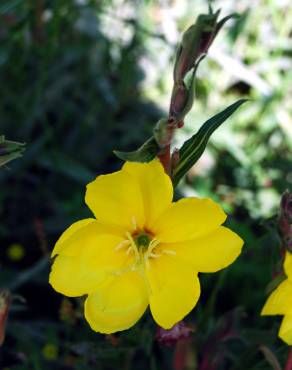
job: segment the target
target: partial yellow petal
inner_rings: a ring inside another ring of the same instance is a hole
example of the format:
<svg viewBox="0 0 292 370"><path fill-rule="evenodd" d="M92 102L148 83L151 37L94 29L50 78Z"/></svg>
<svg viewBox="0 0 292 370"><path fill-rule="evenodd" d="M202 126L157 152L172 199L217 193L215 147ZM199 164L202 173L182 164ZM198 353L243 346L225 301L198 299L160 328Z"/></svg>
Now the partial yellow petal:
<svg viewBox="0 0 292 370"><path fill-rule="evenodd" d="M126 162L122 170L130 173L137 183L142 195L146 222L144 226L150 229L154 222L167 207L171 204L173 196L173 186L170 177L165 173L164 169L159 160L155 159L148 163Z"/></svg>
<svg viewBox="0 0 292 370"><path fill-rule="evenodd" d="M66 238L63 238L64 233L57 243L54 249L54 254L58 253L59 254L70 256L77 256L84 255L86 251L86 253L99 253L105 250L110 250L114 251L115 247L121 243L125 238L122 233L112 234L111 231L114 232L112 228L104 226L95 220L92 222L88 223L84 226L79 228L71 235Z"/></svg>
<svg viewBox="0 0 292 370"><path fill-rule="evenodd" d="M103 271L95 270L91 269L84 265L80 259L75 257L59 255L56 258L53 264L49 279L50 283L55 290L67 296L74 297L81 296L90 292L94 291L100 283L104 280L105 276Z"/></svg>
<svg viewBox="0 0 292 370"><path fill-rule="evenodd" d="M287 251L285 256L284 267L285 272L288 277L288 279L292 281L292 253L291 253Z"/></svg>
<svg viewBox="0 0 292 370"><path fill-rule="evenodd" d="M126 253L126 246L122 248L118 247L125 241L121 236L99 233L99 228L95 229L95 223L91 223L80 229L63 243L59 254L55 259L50 277L50 282L57 291L69 296L77 296L89 293L95 290L100 283L109 276L112 276L128 270L133 263L133 256Z"/></svg>
<svg viewBox="0 0 292 370"><path fill-rule="evenodd" d="M178 243L163 244L161 248L167 251L174 251L179 259L191 264L197 272L215 272L224 268L232 263L239 255L242 249L243 241L237 234L225 227L221 226L216 230L206 236L189 241Z"/></svg>
<svg viewBox="0 0 292 370"><path fill-rule="evenodd" d="M217 229L225 220L226 216L221 207L210 199L188 198L184 198L173 204L158 218L154 226L151 230L161 242L167 243L171 243L195 239L196 238L201 237L210 233Z"/></svg>
<svg viewBox="0 0 292 370"><path fill-rule="evenodd" d="M144 281L140 275L136 272L129 272L115 278L111 279L101 286L98 289L95 293L89 295L85 303L85 316L92 329L98 332L108 334L127 329L135 324L143 314L147 307L148 303L147 293Z"/></svg>
<svg viewBox="0 0 292 370"><path fill-rule="evenodd" d="M290 315L288 315L284 316L281 326L280 325L279 337L289 345L292 345L292 314Z"/></svg>
<svg viewBox="0 0 292 370"><path fill-rule="evenodd" d="M286 279L273 291L267 300L262 310L261 315L279 315L292 314L292 282Z"/></svg>
<svg viewBox="0 0 292 370"><path fill-rule="evenodd" d="M144 224L144 217L143 202L139 187L131 175L125 171L119 171L111 174L98 176L94 181L88 184L85 199L86 203L99 221L122 227L129 231L133 230L136 224L141 228Z"/></svg>
<svg viewBox="0 0 292 370"><path fill-rule="evenodd" d="M168 329L184 318L195 306L200 295L200 287L199 280L196 273L190 268L174 257L163 255L162 257L155 259L154 258L149 261L149 266L146 272L151 287L150 300L150 308L155 321L163 328Z"/></svg>
<svg viewBox="0 0 292 370"><path fill-rule="evenodd" d="M75 233L80 229L88 224L93 223L91 222L96 222L96 220L92 218L87 218L89 219L84 219L76 222L74 223L64 231L56 243L51 256L53 257L57 254L58 254L62 247L62 244Z"/></svg>

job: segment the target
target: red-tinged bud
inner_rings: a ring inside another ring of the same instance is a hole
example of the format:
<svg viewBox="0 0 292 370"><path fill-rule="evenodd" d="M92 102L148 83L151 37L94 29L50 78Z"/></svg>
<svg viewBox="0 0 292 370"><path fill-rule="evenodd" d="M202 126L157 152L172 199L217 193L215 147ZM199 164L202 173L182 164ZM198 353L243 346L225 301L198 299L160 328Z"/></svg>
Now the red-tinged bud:
<svg viewBox="0 0 292 370"><path fill-rule="evenodd" d="M183 35L182 40L178 48L174 70L174 80L176 84L183 80L187 74L194 66L200 57L204 54L206 54L209 48L216 36L227 20L235 16L234 14L229 15L218 22L219 10L214 14L210 8L209 14L202 14L198 16L196 23L189 27Z"/></svg>
<svg viewBox="0 0 292 370"><path fill-rule="evenodd" d="M186 105L188 100L189 92L184 83L185 82L181 82L180 84L174 86L171 99L170 110L170 117L175 117L179 115L184 109Z"/></svg>
<svg viewBox="0 0 292 370"><path fill-rule="evenodd" d="M282 196L280 206L280 210L278 224L279 229L282 240L284 245L286 249L292 253L292 193L287 190Z"/></svg>
<svg viewBox="0 0 292 370"><path fill-rule="evenodd" d="M0 346L3 344L5 337L6 322L7 320L9 308L11 300L11 296L8 290L1 290L0 293Z"/></svg>
<svg viewBox="0 0 292 370"><path fill-rule="evenodd" d="M167 330L160 327L158 329L156 335L156 339L159 343L164 345L167 346L174 346L179 340L188 338L193 330L186 325L183 321L180 321L180 322L173 326L171 329Z"/></svg>

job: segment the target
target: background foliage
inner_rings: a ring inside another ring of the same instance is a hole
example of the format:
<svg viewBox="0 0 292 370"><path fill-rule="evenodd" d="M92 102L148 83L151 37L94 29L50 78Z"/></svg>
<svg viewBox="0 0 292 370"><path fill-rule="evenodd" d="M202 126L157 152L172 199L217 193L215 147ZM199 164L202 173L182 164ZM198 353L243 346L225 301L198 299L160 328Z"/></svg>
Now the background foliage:
<svg viewBox="0 0 292 370"><path fill-rule="evenodd" d="M283 363L288 349L276 337L279 320L275 318L260 318L259 314L266 297L266 286L277 269L279 257L278 242L273 217L277 211L280 194L292 184L291 150L292 144L292 63L291 32L292 10L288 0L225 0L213 2L214 8L222 7L222 16L234 11L242 14L238 20L229 22L211 47L209 55L199 68L196 101L183 129L177 134L177 146L181 145L206 119L241 97L251 96L252 101L243 107L215 133L206 153L191 171L179 190L184 195L210 196L221 203L231 216L228 222L246 241L243 254L233 266L217 274L202 276L202 297L198 306L186 320L194 332L189 340L180 341L175 348L165 348L155 340L156 326L146 315L135 328L116 336L107 337L91 332L82 315L82 300L70 300L59 295L48 286L49 254L56 239L69 224L90 214L83 201L85 185L98 174L110 172L120 167L121 163L112 153L112 149L133 150L150 135L153 125L168 107L172 81L172 69L175 47L180 35L208 5L202 0L157 1L87 0L2 0L0 6L0 130L8 139L27 143L26 155L0 170L0 232L1 248L0 285L11 290L13 295L5 342L0 349L0 367L7 370L92 369L228 369L271 369L271 352ZM182 349L186 352L186 365L179 361Z"/></svg>

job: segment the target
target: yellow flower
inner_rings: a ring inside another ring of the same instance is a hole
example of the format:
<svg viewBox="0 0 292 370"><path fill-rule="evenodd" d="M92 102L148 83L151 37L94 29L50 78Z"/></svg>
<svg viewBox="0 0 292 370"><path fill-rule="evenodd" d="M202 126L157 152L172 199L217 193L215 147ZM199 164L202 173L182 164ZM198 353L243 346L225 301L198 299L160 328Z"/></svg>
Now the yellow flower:
<svg viewBox="0 0 292 370"><path fill-rule="evenodd" d="M103 333L111 333L129 328L135 324L143 314L148 305L156 322L165 329L170 328L190 312L197 303L200 293L198 272L214 272L223 268L232 263L240 253L243 241L234 233L221 225L227 217L219 206L210 199L186 198L172 203L173 191L171 180L157 159L149 163L139 163L127 162L120 171L107 175L100 176L88 185L85 200L96 217L79 221L70 226L62 235L55 246L52 256L56 256L50 276L50 283L56 291L68 296L88 295L85 304L85 316L93 330Z"/></svg>
<svg viewBox="0 0 292 370"><path fill-rule="evenodd" d="M292 253L286 252L285 260L284 265L284 270L287 277L271 294L267 300L262 310L261 315L284 315L280 328L279 333L279 337L288 344L292 346Z"/></svg>

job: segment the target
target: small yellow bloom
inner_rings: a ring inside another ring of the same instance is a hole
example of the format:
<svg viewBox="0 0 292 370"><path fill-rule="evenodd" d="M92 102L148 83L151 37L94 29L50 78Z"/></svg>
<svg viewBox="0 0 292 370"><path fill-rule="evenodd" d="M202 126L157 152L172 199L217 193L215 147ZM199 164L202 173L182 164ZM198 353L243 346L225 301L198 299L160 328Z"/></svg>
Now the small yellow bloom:
<svg viewBox="0 0 292 370"><path fill-rule="evenodd" d="M173 191L171 180L158 160L154 160L149 163L139 163L127 162L120 171L107 175L100 176L88 185L85 200L96 217L79 221L70 226L62 235L55 246L52 256L56 256L50 276L50 283L56 291L68 296L88 295L85 304L85 316L93 330L103 333L112 333L130 328L137 322L149 305L154 319L161 327L168 329L184 318L195 307L200 294L198 272L215 272L231 264L239 255L243 242L236 234L221 225L227 217L220 207L210 199L186 198L172 203Z"/></svg>
<svg viewBox="0 0 292 370"><path fill-rule="evenodd" d="M44 357L48 360L55 360L58 356L58 347L56 345L49 343L48 343L43 347L42 352Z"/></svg>
<svg viewBox="0 0 292 370"><path fill-rule="evenodd" d="M279 332L279 337L288 344L292 346L292 253L286 252L285 260L284 265L284 270L287 277L272 293L269 297L264 306L262 310L261 315L284 315L284 316Z"/></svg>
<svg viewBox="0 0 292 370"><path fill-rule="evenodd" d="M8 256L10 260L14 261L18 261L22 259L24 257L25 253L24 247L20 244L18 243L14 243L9 246L7 250L7 256Z"/></svg>

